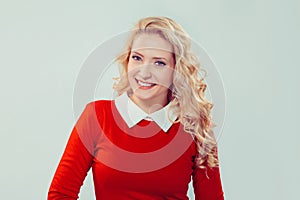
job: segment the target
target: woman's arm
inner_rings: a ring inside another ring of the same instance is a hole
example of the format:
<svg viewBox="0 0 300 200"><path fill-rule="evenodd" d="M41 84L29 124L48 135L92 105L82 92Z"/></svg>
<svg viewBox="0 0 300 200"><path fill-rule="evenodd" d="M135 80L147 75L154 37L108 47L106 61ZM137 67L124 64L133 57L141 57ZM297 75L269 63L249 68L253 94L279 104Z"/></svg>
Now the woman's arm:
<svg viewBox="0 0 300 200"><path fill-rule="evenodd" d="M193 179L193 183L195 198L195 200L224 200L224 196L222 188L221 180L220 175L219 168L217 167L210 169L208 166L207 169L201 169L197 167L194 170L192 178Z"/></svg>
<svg viewBox="0 0 300 200"><path fill-rule="evenodd" d="M57 199L71 200L78 199L78 195L81 187L86 176L91 166L93 161L93 157L92 153L93 145L92 128L93 126L91 118L94 116L93 108L92 104L88 104L78 120L75 126L72 131L64 152L62 157L57 168L53 179L48 192L48 200L59 200Z"/></svg>

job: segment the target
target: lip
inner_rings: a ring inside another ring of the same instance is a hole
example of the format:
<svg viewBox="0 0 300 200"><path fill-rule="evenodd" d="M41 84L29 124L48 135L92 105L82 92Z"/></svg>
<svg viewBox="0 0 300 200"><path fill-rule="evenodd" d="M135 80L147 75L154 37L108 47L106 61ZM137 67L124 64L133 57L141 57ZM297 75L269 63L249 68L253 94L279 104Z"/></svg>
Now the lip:
<svg viewBox="0 0 300 200"><path fill-rule="evenodd" d="M148 82L143 81L136 78L135 77L136 82L138 85L140 89L146 90L151 89L157 85L156 83ZM139 84L139 82L141 82L145 84L152 84L149 86L147 86Z"/></svg>

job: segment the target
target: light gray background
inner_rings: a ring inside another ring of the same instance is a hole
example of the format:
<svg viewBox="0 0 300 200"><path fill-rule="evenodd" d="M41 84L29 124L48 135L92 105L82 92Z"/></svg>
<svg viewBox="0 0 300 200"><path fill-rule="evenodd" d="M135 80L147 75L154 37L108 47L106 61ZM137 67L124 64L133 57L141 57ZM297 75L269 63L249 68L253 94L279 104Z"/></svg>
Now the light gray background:
<svg viewBox="0 0 300 200"><path fill-rule="evenodd" d="M155 15L164 15L173 18L180 23L193 38L204 46L218 67L225 85L227 98L225 123L219 146L222 178L226 199L235 200L269 199L276 200L286 199L291 200L298 199L299 187L300 149L299 144L300 124L299 63L300 28L299 1L263 0L259 1L233 0L193 1L189 0L179 1L114 1L63 1L13 0L4 2L0 1L0 82L1 100L0 109L1 131L0 152L1 159L0 182L1 199L45 199L50 182L74 123L72 105L72 94L74 85L82 63L93 49L102 42L114 35L127 30L140 18ZM94 199L90 174L81 193L82 199Z"/></svg>

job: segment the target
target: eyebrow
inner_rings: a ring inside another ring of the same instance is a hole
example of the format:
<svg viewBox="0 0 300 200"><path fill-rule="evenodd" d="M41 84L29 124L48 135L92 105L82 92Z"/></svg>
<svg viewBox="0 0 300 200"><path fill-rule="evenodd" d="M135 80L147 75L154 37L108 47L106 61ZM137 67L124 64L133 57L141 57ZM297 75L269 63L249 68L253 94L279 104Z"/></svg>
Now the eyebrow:
<svg viewBox="0 0 300 200"><path fill-rule="evenodd" d="M144 57L142 54L136 51L133 51L131 52L139 55L142 57Z"/></svg>
<svg viewBox="0 0 300 200"><path fill-rule="evenodd" d="M167 61L167 59L163 57L151 57L154 59L162 59L166 61ZM132 53L138 54L139 56L144 57L142 54L136 51L132 51Z"/></svg>

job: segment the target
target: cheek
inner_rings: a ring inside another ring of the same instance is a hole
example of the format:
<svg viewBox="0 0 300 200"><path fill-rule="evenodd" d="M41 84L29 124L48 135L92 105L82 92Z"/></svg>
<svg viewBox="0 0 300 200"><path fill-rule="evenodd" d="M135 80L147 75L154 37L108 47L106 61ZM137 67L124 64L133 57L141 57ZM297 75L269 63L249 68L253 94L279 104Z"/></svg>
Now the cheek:
<svg viewBox="0 0 300 200"><path fill-rule="evenodd" d="M173 82L173 73L168 70L169 71L163 72L165 73L160 73L159 75L159 79L162 85L166 87L169 87Z"/></svg>
<svg viewBox="0 0 300 200"><path fill-rule="evenodd" d="M128 62L127 67L127 74L129 75L132 73L130 73L134 67L134 64L131 60L131 58Z"/></svg>
<svg viewBox="0 0 300 200"><path fill-rule="evenodd" d="M129 61L127 67L127 74L132 75L134 73L135 73L136 70L137 72L137 65L138 67L137 63L133 62L134 61Z"/></svg>
<svg viewBox="0 0 300 200"><path fill-rule="evenodd" d="M127 70L127 74L128 78L130 78L134 77L137 72L137 67L136 67L132 65L128 64Z"/></svg>

